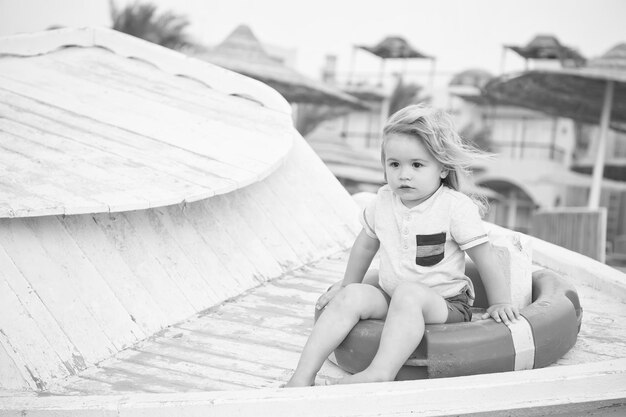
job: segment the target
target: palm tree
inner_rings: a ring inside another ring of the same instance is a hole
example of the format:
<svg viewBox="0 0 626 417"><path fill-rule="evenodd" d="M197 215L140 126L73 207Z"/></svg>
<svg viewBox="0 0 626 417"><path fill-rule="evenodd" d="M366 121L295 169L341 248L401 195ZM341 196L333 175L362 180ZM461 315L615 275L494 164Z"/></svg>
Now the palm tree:
<svg viewBox="0 0 626 417"><path fill-rule="evenodd" d="M190 22L186 16L178 15L171 11L166 11L160 14L157 13L157 6L151 3L143 3L136 1L132 4L127 5L121 9L117 8L113 0L110 0L110 6L113 29L173 49L180 49L192 45L185 31Z"/></svg>

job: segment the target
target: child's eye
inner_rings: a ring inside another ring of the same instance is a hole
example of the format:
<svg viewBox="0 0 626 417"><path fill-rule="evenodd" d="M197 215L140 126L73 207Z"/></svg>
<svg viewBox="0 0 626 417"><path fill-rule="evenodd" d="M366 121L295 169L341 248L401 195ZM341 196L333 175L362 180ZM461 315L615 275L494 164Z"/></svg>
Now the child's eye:
<svg viewBox="0 0 626 417"><path fill-rule="evenodd" d="M395 168L399 167L399 163L397 162L391 162L390 161L389 166Z"/></svg>
<svg viewBox="0 0 626 417"><path fill-rule="evenodd" d="M412 165L413 168L419 168L424 165L420 164L422 163L417 162L413 162Z"/></svg>

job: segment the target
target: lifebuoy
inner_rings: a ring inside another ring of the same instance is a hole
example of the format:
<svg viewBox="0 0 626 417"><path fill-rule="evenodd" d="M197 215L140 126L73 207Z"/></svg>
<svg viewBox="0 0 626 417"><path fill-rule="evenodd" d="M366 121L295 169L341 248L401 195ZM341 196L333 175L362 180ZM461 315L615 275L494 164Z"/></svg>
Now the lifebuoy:
<svg viewBox="0 0 626 417"><path fill-rule="evenodd" d="M521 311L522 320L509 326L490 320L482 320L463 323L427 325L422 341L398 374L396 380L447 377L539 368L552 364L572 348L576 341L582 318L582 310L576 289L562 277L552 271L544 269L532 273L532 303ZM355 373L365 369L371 362L378 348L384 321L369 319L358 323L334 352L335 361L344 370ZM476 291L475 307L485 308L487 303L483 287L475 267L469 262L466 272L474 283Z"/></svg>

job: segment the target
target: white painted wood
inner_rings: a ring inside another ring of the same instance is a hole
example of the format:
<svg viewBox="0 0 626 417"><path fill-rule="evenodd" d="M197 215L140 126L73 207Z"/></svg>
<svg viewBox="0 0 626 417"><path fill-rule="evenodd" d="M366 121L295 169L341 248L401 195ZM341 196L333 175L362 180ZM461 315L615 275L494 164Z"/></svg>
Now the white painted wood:
<svg viewBox="0 0 626 417"><path fill-rule="evenodd" d="M483 416L510 415L538 416L543 415L621 415L625 409L626 389L626 360L621 360L567 367L563 369L549 368L537 370L430 380L288 389L268 389L194 393L121 395L81 397L46 397L34 400L28 397L0 398L0 408L2 416L51 414L62 411L66 416L83 415L95 410L115 410L121 416L159 415L167 416L173 414L191 416L201 415L222 416L242 415L305 416L378 416L383 415L406 416L479 415Z"/></svg>
<svg viewBox="0 0 626 417"><path fill-rule="evenodd" d="M58 355L57 363L70 363L76 358L83 358L83 364L68 367L72 372L105 359L113 353L198 312L218 304L319 257L330 250L345 249L342 242L351 242L355 235L350 226L328 231L337 224L342 224L335 212L306 207L305 213L296 213L304 194L320 196L337 185L334 179L312 181L303 188L272 177L303 178L292 171L307 171L310 160L306 153L292 153L295 163L286 164L264 181L222 196L187 204L123 213L2 219L0 246L8 255L5 264L14 266L16 282L24 282L20 291L37 324L59 323L42 333L50 345L49 355ZM259 354L256 344L265 345L265 367L280 366L272 371L274 385L283 383L291 371L286 364L298 359L295 341L301 346L312 326L313 302L343 271L344 260L340 257L322 261L318 270L298 271L292 283L264 285L248 299L224 306L231 319L242 324L237 330L260 328L259 333L236 342L214 342L217 357L242 351L242 357ZM71 376L63 392L88 392L90 385L102 390L105 386L128 388L123 377L135 378L132 368L110 370L104 377L91 370L83 371L80 384ZM188 343L191 351L207 349L205 336L194 335ZM320 374L321 379L340 376L344 372L326 363ZM44 373L42 378L49 386L58 387L59 378ZM326 222L325 227L307 227L319 220L318 212ZM271 343L261 341L273 332L277 334ZM40 308L25 296L30 291L32 300L42 300ZM214 389L230 389L224 381ZM155 389L167 390L162 380ZM262 372L255 375L265 381L267 377ZM160 379L170 371L160 370Z"/></svg>
<svg viewBox="0 0 626 417"><path fill-rule="evenodd" d="M4 220L0 225L0 244L20 272L29 283L46 307L60 324L63 330L80 353L86 363L93 363L116 352L115 348L87 307L76 288L69 284L67 277L68 272L59 265L57 260L50 257L31 228L22 219Z"/></svg>
<svg viewBox="0 0 626 417"><path fill-rule="evenodd" d="M504 281L513 305L520 310L532 303L532 248L529 240L518 233L497 236L492 233L489 237L491 243L502 275L501 278Z"/></svg>
<svg viewBox="0 0 626 417"><path fill-rule="evenodd" d="M98 150L100 158L108 162L117 161L122 164L128 164L132 161L147 166L151 166L193 182L198 182L198 174L210 178L211 182L224 181L223 185L216 185L230 191L236 188L235 184L244 182L251 173L246 169L224 164L201 155L189 152L183 149L159 142L131 131L114 126L51 106L6 90L0 90L0 108L6 116L16 123L37 128L67 142L72 142L75 146L84 145L81 154L91 151L95 156L89 159L97 162ZM229 182L232 189L227 189Z"/></svg>
<svg viewBox="0 0 626 417"><path fill-rule="evenodd" d="M564 274L576 285L589 285L600 290L606 294L610 294L622 300L626 300L626 274L614 268L577 253L534 237L525 235L530 240L533 250L533 263L537 264ZM499 234L510 234L512 231L487 222L483 222L487 229Z"/></svg>
<svg viewBox="0 0 626 417"><path fill-rule="evenodd" d="M155 300L148 290L135 275L124 259L120 251L123 247L123 242L110 240L95 216L79 215L81 216L67 216L60 219L68 233L80 248L83 254L97 271L98 275L103 279L127 312L130 319L137 324L142 331L140 338L144 338L169 324L169 320L165 312Z"/></svg>
<svg viewBox="0 0 626 417"><path fill-rule="evenodd" d="M185 254L215 295L212 300L214 305L220 301L237 295L240 291L234 279L223 279L230 276L229 272L217 256L214 249L210 245L211 239L205 239L199 230L185 217L184 212L187 206L172 206L157 209L153 212L158 216L164 227Z"/></svg>
<svg viewBox="0 0 626 417"><path fill-rule="evenodd" d="M286 271L290 270L295 266L303 263L283 230L282 218L273 218L272 212L263 207L260 203L263 199L259 198L255 193L251 191L252 186L242 188L240 192L232 193L228 195L234 215L238 218L241 218L259 239L270 254L270 257L278 262L281 271ZM276 200L268 202L273 205L277 204ZM255 189L267 189L262 186Z"/></svg>
<svg viewBox="0 0 626 417"><path fill-rule="evenodd" d="M307 205L304 199L305 194L310 192L306 182L304 183L298 181L297 177L273 176L268 179L267 184L272 190L279 191L284 191L282 198L284 204L288 206L292 217L296 220L303 232L313 243L318 254L323 256L328 255L337 251L338 245L333 243L332 236L324 223L324 217L318 217L311 206Z"/></svg>
<svg viewBox="0 0 626 417"><path fill-rule="evenodd" d="M226 230L231 230L230 235L237 247L240 254L240 258L248 258L255 270L254 277L260 282L264 282L270 278L280 275L283 271L280 266L267 248L259 238L249 224L257 221L258 215L252 213L245 219L237 214L237 205L231 197L231 193L214 197L210 201L212 211L224 214L215 220ZM231 255L237 260L236 252Z"/></svg>
<svg viewBox="0 0 626 417"><path fill-rule="evenodd" d="M26 378L20 372L18 366L15 362L15 354L11 355L9 353L3 345L3 338L0 336L0 386L5 387L6 390L14 390L18 392L24 391L30 389L36 389L36 384L31 380L30 386Z"/></svg>
<svg viewBox="0 0 626 417"><path fill-rule="evenodd" d="M212 305L211 301L215 302L215 295L186 256L171 237L160 221L159 217L153 210L147 211L134 211L123 214L129 226L142 242L142 250L155 260L156 266L166 274L173 287L177 289L182 294L194 311L200 311ZM174 298L169 302L175 302Z"/></svg>
<svg viewBox="0 0 626 417"><path fill-rule="evenodd" d="M23 220L33 232L39 243L49 258L54 260L55 264L64 271L62 287L56 287L57 291L70 291L70 288L80 294L80 298L89 313L98 324L102 331L111 342L117 351L130 346L142 338L143 333L130 318L126 311L109 286L102 278L95 267L89 262L76 242L71 238L62 224L54 218L31 218ZM81 318L79 315L75 320L80 322ZM86 328L89 323L84 323Z"/></svg>
<svg viewBox="0 0 626 417"><path fill-rule="evenodd" d="M537 370L448 379L410 382L422 384L419 389L401 383L360 385L349 387L321 387L281 391L272 391L282 396L270 402L265 389L241 390L242 386L226 388L229 379L251 387L276 387L288 378L299 356L297 346L305 340L312 324L312 304L325 285L336 281L343 272L347 253L330 258L261 286L232 301L165 330L156 338L143 342L134 349L106 362L106 366L85 371L83 379L69 378L65 387L54 386L55 393L81 393L86 403L93 397L85 396L88 392L102 394L123 393L132 404L128 409L129 415L156 414L169 410L169 403L162 394L154 397L155 405L148 411L134 401L142 397L138 392L179 393L167 395L186 396L183 392L210 389L228 389L206 403L201 413L231 413L250 403L249 415L257 415L260 407L272 415L290 412L306 415L310 407L316 415L384 415L389 412L437 415L484 413L479 415L499 415L505 410L513 415L573 415L577 412L612 410L622 411L614 400L603 396L619 384L624 386L626 346L616 345L626 330L626 313L622 303L587 286L580 286L579 291L585 310L585 318L578 343L558 366ZM342 371L326 362L316 383L322 384L326 378L342 376ZM198 409L183 402L177 404L177 413L193 416ZM353 402L373 395L375 389L376 403L361 407ZM602 358L617 358L617 367L608 371ZM607 322L603 310L613 311L615 322ZM467 400L457 399L457 392L471 391ZM214 368L222 376L225 380L210 379ZM335 390L326 398L320 393L326 389ZM331 402L333 407L320 409L317 405ZM73 398L65 397L64 407L70 405ZM220 409L226 402L236 408ZM275 404L291 404L284 410ZM597 351L599 356L590 356L589 351ZM454 393L455 401L450 402L450 393ZM546 395L558 390L558 395ZM591 391L587 384L595 384Z"/></svg>
<svg viewBox="0 0 626 417"><path fill-rule="evenodd" d="M171 74L177 74L197 79L227 94L248 96L260 102L265 106L289 114L291 110L287 102L274 90L260 82L202 61L194 59L168 49L110 29L98 28L69 28L36 33L20 34L8 37L0 38L0 52L7 55L30 56L44 54L52 52L65 46L82 46L86 47L97 46L103 47L113 51L120 55L144 60L152 63Z"/></svg>
<svg viewBox="0 0 626 417"><path fill-rule="evenodd" d="M288 114L260 107L258 103L229 96L202 83L197 83L100 48L67 48L29 57L5 55L1 59L3 69L0 75L0 108L6 116L0 123L0 146L7 151L3 179L0 183L14 198L0 200L0 216L9 217L125 211L197 201L242 187L264 178L279 167L291 146L293 136L297 135ZM139 144L140 152L129 152L123 150ZM164 158L173 159L169 165Z"/></svg>
<svg viewBox="0 0 626 417"><path fill-rule="evenodd" d="M227 271L226 279L231 279L236 283L237 293L250 288L259 284L261 282L254 277L258 273L250 260L250 254L243 253L232 235L237 231L230 229L224 219L228 219L229 215L212 209L212 205L208 202L199 202L196 204L188 204L183 212L183 216L188 220L201 236L206 245L212 248L218 259L225 267Z"/></svg>
<svg viewBox="0 0 626 417"><path fill-rule="evenodd" d="M302 263L307 263L319 257L316 251L316 246L299 223L287 202L280 198L280 191L273 188L267 181L252 184L245 189L250 195L256 197L255 208L266 213L278 227L281 233L285 238Z"/></svg>
<svg viewBox="0 0 626 417"><path fill-rule="evenodd" d="M68 370L64 368L62 362L58 359L38 328L36 322L29 317L28 313L21 304L6 281L2 280L0 284L0 342L4 350L16 353L11 356L6 355L5 360L12 359L2 366L10 370L10 374L18 374L21 381L30 387L42 390L46 388L46 381L56 377L63 377L69 374ZM10 382L8 387L15 389L15 382Z"/></svg>
<svg viewBox="0 0 626 417"><path fill-rule="evenodd" d="M49 361L48 366L54 366L59 363L70 373L84 369L86 365L82 359L80 353L70 340L58 322L43 302L41 298L21 273L6 252L0 248L0 269L2 273L1 280L6 281L6 285L16 296L27 315L35 322L39 331L50 348L46 353L45 358ZM7 350L8 355L13 358L13 362L20 363L22 351L16 347ZM5 314L5 318L11 319L11 312ZM30 347L26 349L27 355L32 353ZM20 328L20 333L26 330ZM32 345L33 350L36 345ZM65 374L64 370L61 375Z"/></svg>
<svg viewBox="0 0 626 417"><path fill-rule="evenodd" d="M134 277L144 286L160 308L165 314L169 323L182 320L195 312L188 299L172 279L162 267L157 257L147 248L146 242L151 236L145 236L137 232L124 213L98 214L93 216L94 221L99 225L111 245L115 245L120 256L131 271Z"/></svg>

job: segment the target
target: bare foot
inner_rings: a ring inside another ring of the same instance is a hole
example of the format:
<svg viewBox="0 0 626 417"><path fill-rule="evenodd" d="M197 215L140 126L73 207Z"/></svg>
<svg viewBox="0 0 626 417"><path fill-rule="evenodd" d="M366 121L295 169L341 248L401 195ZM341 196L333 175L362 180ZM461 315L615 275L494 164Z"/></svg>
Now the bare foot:
<svg viewBox="0 0 626 417"><path fill-rule="evenodd" d="M326 385L345 384L365 383L378 382L384 382L389 381L392 379L387 379L377 374L372 373L366 370L361 372L338 379L330 379L326 380Z"/></svg>
<svg viewBox="0 0 626 417"><path fill-rule="evenodd" d="M303 378L296 377L295 373L287 383L281 386L281 388L300 387L313 386L314 384L314 380Z"/></svg>

